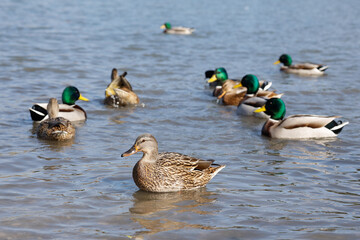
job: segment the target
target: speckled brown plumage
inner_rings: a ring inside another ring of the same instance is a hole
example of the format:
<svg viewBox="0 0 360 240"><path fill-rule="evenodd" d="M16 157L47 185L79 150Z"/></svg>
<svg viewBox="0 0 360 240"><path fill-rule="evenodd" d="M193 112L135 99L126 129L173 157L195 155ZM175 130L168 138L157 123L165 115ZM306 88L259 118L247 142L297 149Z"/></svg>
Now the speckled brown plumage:
<svg viewBox="0 0 360 240"><path fill-rule="evenodd" d="M194 189L205 186L225 165L221 165L213 164L214 160L203 160L193 157L174 152L170 152L158 153L158 145L156 140L151 134L143 134L137 138L133 146L121 156L128 156L140 151L144 153L143 157L135 164L133 171L133 179L138 187L143 190L153 192L169 192Z"/></svg>
<svg viewBox="0 0 360 240"><path fill-rule="evenodd" d="M57 117L59 110L59 106L55 98L51 98L48 104L47 109L49 116L49 118L40 123L37 129L37 134L38 138L49 140L53 140L60 141L69 140L75 136L75 129L71 123L71 122L61 117Z"/></svg>

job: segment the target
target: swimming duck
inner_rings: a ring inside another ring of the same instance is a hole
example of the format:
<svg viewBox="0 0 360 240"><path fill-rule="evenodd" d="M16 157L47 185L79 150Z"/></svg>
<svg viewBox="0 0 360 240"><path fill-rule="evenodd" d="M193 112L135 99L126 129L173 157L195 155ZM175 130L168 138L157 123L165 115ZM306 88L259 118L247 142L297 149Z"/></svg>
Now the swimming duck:
<svg viewBox="0 0 360 240"><path fill-rule="evenodd" d="M261 108L254 111L257 112L265 111L266 114L270 115L270 119L267 120L263 126L262 130L262 134L269 137L274 138L299 139L306 138L317 138L334 137L338 135L341 131L343 127L350 122L343 122L340 120L336 121L335 119L339 118L339 116L330 116L308 115L293 115L288 117L284 119L285 114L286 110L284 102L278 98L272 98L266 101L266 105Z"/></svg>
<svg viewBox="0 0 360 240"><path fill-rule="evenodd" d="M323 75L328 66L324 65L309 63L304 63L292 64L292 58L287 54L282 54L279 59L278 61L274 62L274 64L284 63L283 64L283 66L281 66L280 70L285 72L288 73L292 73L302 75Z"/></svg>
<svg viewBox="0 0 360 240"><path fill-rule="evenodd" d="M172 27L170 23L169 22L165 22L160 28L165 30L163 32L167 34L173 34L188 35L192 34L195 30L194 28L181 27L181 26L176 27Z"/></svg>
<svg viewBox="0 0 360 240"><path fill-rule="evenodd" d="M105 91L105 104L107 104L113 106L119 106L134 105L139 103L139 99L137 95L132 91L132 87L131 85L125 77L127 74L127 72L125 72L120 76L119 77L118 72L116 68L112 69L111 78L111 82L107 87Z"/></svg>
<svg viewBox="0 0 360 240"><path fill-rule="evenodd" d="M278 94L272 91L264 91L259 88L259 83L258 79L255 75L251 74L246 74L238 85L233 86L233 88L244 87L247 89L246 93L240 101L237 108L237 114L242 115L250 115L261 118L267 118L271 117L263 112L255 113L254 111L259 108L265 105L267 100L274 97L279 98L284 94Z"/></svg>
<svg viewBox="0 0 360 240"><path fill-rule="evenodd" d="M213 92L213 96L218 96L223 92L234 91L232 87L238 84L239 84L241 80L232 80L228 78L228 76L227 72L225 68L221 67L222 68L217 68L215 71L209 70L205 72L205 78L207 78L211 76L208 82L210 86L216 86L216 87ZM266 90L270 88L272 84L272 82L263 81L259 81L259 88L263 90ZM241 89L237 89L235 92L243 91L247 92L245 88Z"/></svg>
<svg viewBox="0 0 360 240"><path fill-rule="evenodd" d="M74 104L78 100L89 101L88 99L82 96L77 88L73 86L69 86L64 89L62 96L62 102L64 103L59 105L59 117L63 117L68 120L73 122L80 121L85 121L87 118L86 111L79 106ZM47 103L36 103L29 109L32 120L38 122L48 119Z"/></svg>
<svg viewBox="0 0 360 240"><path fill-rule="evenodd" d="M226 165L221 165L213 164L214 160L203 160L193 157L174 152L168 152L158 153L158 144L155 138L150 134L143 134L138 137L132 147L121 155L123 157L129 156L140 151L143 152L143 156L136 164L133 169L133 178L136 185L142 190L152 192L172 192L184 190L189 190L199 188L204 186Z"/></svg>
<svg viewBox="0 0 360 240"><path fill-rule="evenodd" d="M69 120L59 116L59 106L57 100L54 98L50 98L49 102L47 105L47 111L49 118L41 122L36 131L38 138L49 140L53 140L60 141L69 140L75 136L75 129Z"/></svg>

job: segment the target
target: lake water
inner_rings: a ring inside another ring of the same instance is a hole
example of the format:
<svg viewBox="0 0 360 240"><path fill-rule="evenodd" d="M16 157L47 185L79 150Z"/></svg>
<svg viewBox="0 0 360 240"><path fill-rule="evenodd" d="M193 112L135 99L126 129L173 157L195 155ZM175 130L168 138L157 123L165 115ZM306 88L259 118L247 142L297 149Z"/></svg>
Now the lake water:
<svg viewBox="0 0 360 240"><path fill-rule="evenodd" d="M212 0L154 1L21 1L3 0L0 4L0 70L1 93L0 118L0 239L270 239L360 239L360 152L359 147L360 53L359 2L354 0L338 1L333 0L305 1L226 0L222 2ZM288 114L306 114L339 115L350 122L336 139L294 141L269 139L259 134L264 120L236 115L236 107L218 105L204 79L204 71L222 66L226 68L230 78L240 78L249 72L274 83L272 89L283 92ZM129 149L138 135L147 132L152 134L158 139L160 151L174 151L206 159L216 159L217 163L228 165L204 188L196 191L166 194L153 194L139 191L132 179L132 168L141 154L121 159L120 154ZM77 102L87 111L88 119L85 124L78 126L75 140L65 143L54 143L37 139L28 110L34 102L47 102L50 97L59 97L66 85L75 85L90 102ZM103 105L104 91L109 82L112 67L128 73L127 77L140 99L140 107L112 108ZM281 73L278 66L271 64L283 53L289 53L295 61L312 61L330 65L324 77L303 77ZM197 28L195 34L188 36L163 35L160 26L165 22Z"/></svg>

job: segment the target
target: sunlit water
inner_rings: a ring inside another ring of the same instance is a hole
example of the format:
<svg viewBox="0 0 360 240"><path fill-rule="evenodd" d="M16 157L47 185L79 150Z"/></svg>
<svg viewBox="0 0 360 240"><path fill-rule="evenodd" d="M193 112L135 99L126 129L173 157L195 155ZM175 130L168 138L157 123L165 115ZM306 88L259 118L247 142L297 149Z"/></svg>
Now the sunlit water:
<svg viewBox="0 0 360 240"><path fill-rule="evenodd" d="M224 1L51 1L15 1L5 0L0 3L0 70L1 91L0 122L0 239L300 239L360 239L360 178L359 121L360 117L359 20L360 6L357 1ZM273 82L273 89L285 93L283 98L287 105L287 115L299 113L337 115L350 122L337 138L305 141L271 140L260 135L263 120L235 115L236 108L218 105L204 79L203 71L224 66L232 78L240 78L248 72ZM166 194L152 194L139 191L131 178L132 167L142 154L121 159L120 154L129 149L137 136L146 132L153 134L158 139L160 151L175 151L201 158L214 159L219 163L228 165L206 187L197 191ZM75 85L90 102L77 102L88 112L88 121L77 128L76 139L66 143L55 143L37 140L28 110L34 102L46 102L51 97L59 98L66 85ZM140 107L112 108L103 105L104 89L110 81L110 72L113 67L128 72L128 78L141 101ZM327 75L322 77L301 77L282 73L272 63L284 52L291 54L295 61L310 61L328 64ZM165 22L197 28L195 34L188 36L163 35L159 27Z"/></svg>

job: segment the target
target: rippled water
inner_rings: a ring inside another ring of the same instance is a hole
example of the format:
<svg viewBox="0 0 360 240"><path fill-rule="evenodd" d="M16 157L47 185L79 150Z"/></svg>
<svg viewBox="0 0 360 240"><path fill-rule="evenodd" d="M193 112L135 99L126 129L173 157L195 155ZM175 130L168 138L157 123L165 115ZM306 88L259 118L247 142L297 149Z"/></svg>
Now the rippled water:
<svg viewBox="0 0 360 240"><path fill-rule="evenodd" d="M0 239L292 239L355 239L360 237L360 201L359 99L359 46L360 32L358 19L360 7L357 1L235 1L135 1L14 1L6 0L1 2L0 69L1 92L0 121ZM263 120L237 116L234 108L217 104L204 80L203 71L224 66L232 78L239 78L250 72L273 82L273 88L286 94L283 98L287 105L287 115L299 113L339 115L350 122L336 139L297 141L267 139L259 134ZM129 149L137 136L146 132L153 134L158 139L160 151L175 151L203 158L210 158L227 165L205 188L197 191L166 194L153 194L139 191L131 178L132 167L141 156L137 154L127 158L120 158L121 153ZM75 85L90 102L78 102L88 113L88 121L77 129L76 139L67 143L55 143L38 140L33 132L33 125L27 109L35 102L47 102L49 97L60 97L62 90L69 84ZM127 77L140 98L141 106L117 109L103 106L104 89L110 81L110 72L113 67L129 72ZM293 56L294 61L308 60L329 64L327 75L322 77L301 77L282 73L272 64L284 51ZM165 21L196 28L196 33L190 36L174 36L162 34L159 28Z"/></svg>

